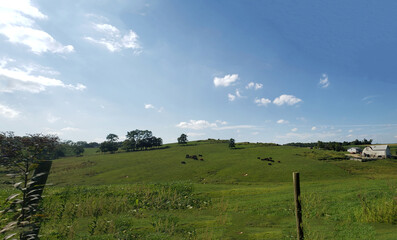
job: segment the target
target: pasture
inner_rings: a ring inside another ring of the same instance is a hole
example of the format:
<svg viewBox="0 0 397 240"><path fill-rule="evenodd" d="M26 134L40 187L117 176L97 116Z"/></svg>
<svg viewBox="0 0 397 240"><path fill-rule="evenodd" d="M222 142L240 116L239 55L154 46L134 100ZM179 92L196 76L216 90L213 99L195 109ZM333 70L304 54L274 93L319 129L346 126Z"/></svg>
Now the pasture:
<svg viewBox="0 0 397 240"><path fill-rule="evenodd" d="M297 171L301 173L301 185L305 239L397 239L397 162L394 158L364 163L344 160L343 154L330 151L260 144L237 144L237 149L229 149L228 144L220 141L197 141L186 145L169 144L168 148L145 151L99 154L92 150L81 157L74 157L55 160L48 181L52 185L46 188L43 204L44 211L41 215L43 221L41 231L42 239L296 239L292 181L292 172ZM2 187L1 193L2 199L12 190ZM202 155L202 161L186 157L186 155ZM273 162L269 161L264 158L271 158Z"/></svg>

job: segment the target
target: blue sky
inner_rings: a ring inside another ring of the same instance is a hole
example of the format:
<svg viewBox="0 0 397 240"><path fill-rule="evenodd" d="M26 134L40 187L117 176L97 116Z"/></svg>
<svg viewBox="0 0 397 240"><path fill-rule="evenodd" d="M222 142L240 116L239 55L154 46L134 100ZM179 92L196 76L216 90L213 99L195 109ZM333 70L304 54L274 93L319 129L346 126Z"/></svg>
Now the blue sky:
<svg viewBox="0 0 397 240"><path fill-rule="evenodd" d="M0 131L13 131L20 136L29 133L57 134L63 140L103 141L108 133L116 133L122 140L128 130L147 129L166 142L174 142L181 133L187 134L189 140L213 138L235 138L237 142L274 142L347 141L366 138L378 143L397 143L397 63L395 59L397 55L397 2L393 1L253 1L159 1L141 0L137 1L51 0L32 1L22 0L0 0Z"/></svg>

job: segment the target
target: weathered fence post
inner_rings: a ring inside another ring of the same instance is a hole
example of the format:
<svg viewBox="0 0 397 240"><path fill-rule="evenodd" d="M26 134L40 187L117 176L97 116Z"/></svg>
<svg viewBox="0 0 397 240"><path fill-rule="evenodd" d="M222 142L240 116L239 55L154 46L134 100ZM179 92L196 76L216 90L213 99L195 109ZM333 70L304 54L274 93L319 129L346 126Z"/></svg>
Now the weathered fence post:
<svg viewBox="0 0 397 240"><path fill-rule="evenodd" d="M299 240L303 240L304 238L303 230L302 225L302 211L301 207L300 190L300 185L299 172L293 172L293 179L294 189L295 209L296 218L297 234L297 239Z"/></svg>

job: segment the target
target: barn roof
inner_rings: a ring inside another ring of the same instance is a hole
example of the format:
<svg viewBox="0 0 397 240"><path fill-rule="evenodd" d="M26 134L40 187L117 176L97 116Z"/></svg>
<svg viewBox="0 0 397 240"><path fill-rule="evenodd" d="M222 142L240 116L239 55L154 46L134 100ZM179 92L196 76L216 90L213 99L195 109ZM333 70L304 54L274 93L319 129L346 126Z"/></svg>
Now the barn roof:
<svg viewBox="0 0 397 240"><path fill-rule="evenodd" d="M371 147L373 151L385 151L388 147L388 145L371 145L373 146L369 146Z"/></svg>

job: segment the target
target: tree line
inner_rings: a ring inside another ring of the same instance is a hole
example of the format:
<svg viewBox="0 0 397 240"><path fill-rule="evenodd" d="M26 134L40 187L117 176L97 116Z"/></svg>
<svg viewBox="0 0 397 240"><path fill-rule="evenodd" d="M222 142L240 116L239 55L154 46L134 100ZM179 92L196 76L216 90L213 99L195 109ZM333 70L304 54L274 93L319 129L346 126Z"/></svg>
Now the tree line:
<svg viewBox="0 0 397 240"><path fill-rule="evenodd" d="M157 147L157 148L163 145L163 139L158 137L153 136L152 132L148 130L141 130L137 129L132 131L127 132L126 136L126 140L122 141L123 142L118 141L119 137L115 134L111 133L107 135L106 140L99 145L100 152L108 152L112 153L116 152L120 148L128 152L140 150L146 150L151 149Z"/></svg>
<svg viewBox="0 0 397 240"><path fill-rule="evenodd" d="M307 143L295 142L284 144L286 146L307 147L323 149L328 150L340 151L344 151L346 150L345 146L356 145L371 145L373 140L372 139L368 140L364 138L362 141L361 141L357 139L353 141L349 142L348 141L340 142L333 141L327 142L322 142L322 141Z"/></svg>

